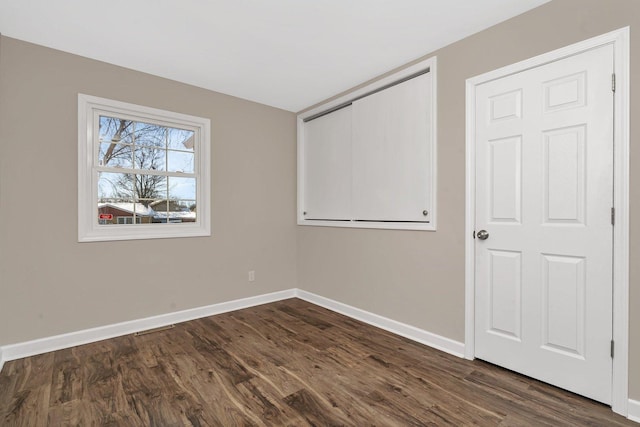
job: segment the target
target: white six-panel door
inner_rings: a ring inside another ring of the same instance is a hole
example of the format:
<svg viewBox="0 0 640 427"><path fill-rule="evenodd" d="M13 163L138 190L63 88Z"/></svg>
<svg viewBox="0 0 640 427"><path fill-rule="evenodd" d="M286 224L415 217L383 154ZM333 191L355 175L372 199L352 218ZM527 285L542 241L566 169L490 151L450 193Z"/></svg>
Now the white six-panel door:
<svg viewBox="0 0 640 427"><path fill-rule="evenodd" d="M477 357L605 403L611 403L612 361L610 351L612 335L612 238L611 209L613 205L613 95L611 84L613 69L613 46L605 46L480 85L476 92L476 229L488 232L487 240L476 239L475 351Z"/></svg>

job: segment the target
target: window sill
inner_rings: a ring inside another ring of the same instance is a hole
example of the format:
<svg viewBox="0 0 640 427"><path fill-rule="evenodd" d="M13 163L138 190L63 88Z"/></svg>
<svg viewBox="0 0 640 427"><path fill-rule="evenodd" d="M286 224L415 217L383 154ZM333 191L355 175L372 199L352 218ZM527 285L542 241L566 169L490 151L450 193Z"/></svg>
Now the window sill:
<svg viewBox="0 0 640 427"><path fill-rule="evenodd" d="M99 226L89 231L84 232L78 240L80 242L118 241L127 240L141 240L171 238L196 237L206 237L211 236L211 230L198 224L162 225L151 225L143 224L141 225L115 225Z"/></svg>

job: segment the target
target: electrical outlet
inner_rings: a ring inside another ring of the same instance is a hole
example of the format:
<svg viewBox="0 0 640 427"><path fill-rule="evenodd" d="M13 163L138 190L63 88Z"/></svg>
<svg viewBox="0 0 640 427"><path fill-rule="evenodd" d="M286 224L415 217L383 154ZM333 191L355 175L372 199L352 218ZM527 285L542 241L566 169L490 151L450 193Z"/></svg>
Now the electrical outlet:
<svg viewBox="0 0 640 427"><path fill-rule="evenodd" d="M255 280L255 272L254 270L250 270L249 272L248 270L248 281L250 282L254 282Z"/></svg>

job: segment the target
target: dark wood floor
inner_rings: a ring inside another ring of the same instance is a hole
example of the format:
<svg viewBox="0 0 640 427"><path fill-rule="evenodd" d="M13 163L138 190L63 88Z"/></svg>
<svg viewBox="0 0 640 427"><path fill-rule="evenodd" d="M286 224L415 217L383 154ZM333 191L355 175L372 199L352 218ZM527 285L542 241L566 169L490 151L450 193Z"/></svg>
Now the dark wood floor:
<svg viewBox="0 0 640 427"><path fill-rule="evenodd" d="M471 425L494 426L593 426L638 425L612 413L608 407L479 361L471 362L437 351L297 299L293 299L180 324L173 329L140 336L127 336L6 363L0 375L0 426L242 426L246 425L301 426L412 426Z"/></svg>

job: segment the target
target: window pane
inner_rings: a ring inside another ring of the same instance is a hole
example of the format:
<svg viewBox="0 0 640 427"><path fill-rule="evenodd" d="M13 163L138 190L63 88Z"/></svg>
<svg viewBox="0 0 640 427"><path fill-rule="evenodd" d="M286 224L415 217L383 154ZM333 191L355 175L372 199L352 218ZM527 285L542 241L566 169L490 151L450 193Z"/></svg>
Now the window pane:
<svg viewBox="0 0 640 427"><path fill-rule="evenodd" d="M163 223L167 223L167 219L168 215L167 214L169 207L169 202L165 197L164 199L156 200L150 203L149 207L153 209L153 215L152 222L156 224Z"/></svg>
<svg viewBox="0 0 640 427"><path fill-rule="evenodd" d="M141 175L137 174L135 175L131 175L134 182L132 184L133 192L132 196L137 201L144 202L145 205L148 205L147 200L167 199L167 177L155 175Z"/></svg>
<svg viewBox="0 0 640 427"><path fill-rule="evenodd" d="M196 200L196 178L169 177L169 200Z"/></svg>
<svg viewBox="0 0 640 427"><path fill-rule="evenodd" d="M135 203L129 200L119 199L103 199L98 202L98 224L103 225L132 224L135 213Z"/></svg>
<svg viewBox="0 0 640 427"><path fill-rule="evenodd" d="M153 210L157 210L155 208L155 204L161 200L155 199L140 199L140 198L136 201L142 204L146 207ZM166 200L167 199L162 199L162 200Z"/></svg>
<svg viewBox="0 0 640 427"><path fill-rule="evenodd" d="M175 150L194 151L194 132L187 130L172 128L168 128L168 148Z"/></svg>
<svg viewBox="0 0 640 427"><path fill-rule="evenodd" d="M153 203L154 212L153 221L155 223L163 223L172 224L190 222L195 222L196 218L196 204L195 200L162 200Z"/></svg>
<svg viewBox="0 0 640 427"><path fill-rule="evenodd" d="M161 148L166 148L166 128L162 126L140 122L135 122L135 144L137 145Z"/></svg>
<svg viewBox="0 0 640 427"><path fill-rule="evenodd" d="M132 147L129 145L118 144L110 142L100 144L99 159L99 165L102 166L125 168L131 168L132 152Z"/></svg>
<svg viewBox="0 0 640 427"><path fill-rule="evenodd" d="M118 216L117 219L117 224L133 224L133 216Z"/></svg>
<svg viewBox="0 0 640 427"><path fill-rule="evenodd" d="M151 201L148 205L150 209L152 209L155 213L162 212L166 212L168 209L168 201L165 197L164 199L160 199Z"/></svg>
<svg viewBox="0 0 640 427"><path fill-rule="evenodd" d="M135 151L135 169L166 171L166 150L142 146L144 147L136 146Z"/></svg>
<svg viewBox="0 0 640 427"><path fill-rule="evenodd" d="M179 207L180 211L170 213L171 219L175 220L179 219L181 223L196 222L196 204L195 200L178 200L174 202Z"/></svg>
<svg viewBox="0 0 640 427"><path fill-rule="evenodd" d="M121 119L113 117L104 116L100 116L99 121L99 138L101 142L132 143L132 137L134 130L134 122L129 120Z"/></svg>
<svg viewBox="0 0 640 427"><path fill-rule="evenodd" d="M116 209L114 209L114 204L119 203L115 201L107 201L103 202L98 202L98 211L97 215L98 219L98 223L101 225L109 225L116 224Z"/></svg>
<svg viewBox="0 0 640 427"><path fill-rule="evenodd" d="M137 199L136 208L136 224L152 224L155 211L152 205L152 203L156 200L152 199Z"/></svg>
<svg viewBox="0 0 640 427"><path fill-rule="evenodd" d="M98 172L98 202L106 200L132 200L133 184L133 174L116 173Z"/></svg>
<svg viewBox="0 0 640 427"><path fill-rule="evenodd" d="M98 221L100 225L122 225L145 224L151 223L153 215L150 213L149 209L140 203L136 203L129 201L109 201L107 202L98 204Z"/></svg>
<svg viewBox="0 0 640 427"><path fill-rule="evenodd" d="M170 150L167 153L168 166L168 170L174 172L194 173L194 154L189 152L174 151Z"/></svg>

